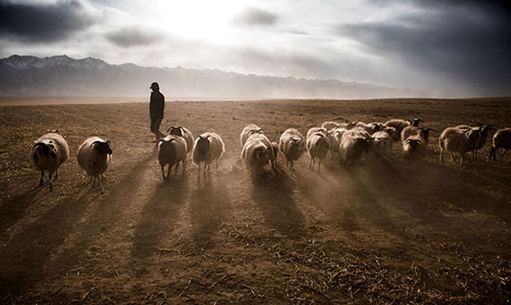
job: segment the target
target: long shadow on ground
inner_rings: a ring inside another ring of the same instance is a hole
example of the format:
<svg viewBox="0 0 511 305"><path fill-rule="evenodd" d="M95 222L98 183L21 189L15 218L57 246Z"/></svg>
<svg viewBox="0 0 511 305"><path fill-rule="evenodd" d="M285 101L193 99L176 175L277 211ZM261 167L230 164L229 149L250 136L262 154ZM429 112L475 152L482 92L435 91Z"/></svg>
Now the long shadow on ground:
<svg viewBox="0 0 511 305"><path fill-rule="evenodd" d="M183 176L171 176L170 182L161 182L157 187L154 194L149 198L142 211L141 217L135 228L134 235L133 249L131 254L133 259L145 259L158 252L158 247L160 246L162 239L169 235L178 219L181 208L185 205L189 192L188 179L186 174Z"/></svg>
<svg viewBox="0 0 511 305"><path fill-rule="evenodd" d="M293 192L294 184L291 178L285 173L281 173L274 175L267 173L253 178L252 198L257 206L261 211L266 223L285 236L294 237L299 237L305 235L305 221L304 216L298 208L293 197Z"/></svg>

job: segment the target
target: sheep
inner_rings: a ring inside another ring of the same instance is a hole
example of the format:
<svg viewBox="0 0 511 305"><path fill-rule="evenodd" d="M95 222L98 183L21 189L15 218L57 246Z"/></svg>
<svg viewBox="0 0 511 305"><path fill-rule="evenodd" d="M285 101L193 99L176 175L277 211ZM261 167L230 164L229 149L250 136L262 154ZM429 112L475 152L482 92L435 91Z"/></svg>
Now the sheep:
<svg viewBox="0 0 511 305"><path fill-rule="evenodd" d="M424 121L418 118L415 118L412 120L392 119L385 122L384 126L390 127L394 127L397 131L400 134L405 127L410 126L418 127L420 124L424 122Z"/></svg>
<svg viewBox="0 0 511 305"><path fill-rule="evenodd" d="M282 134L279 140L279 148L282 153L285 157L287 161L287 165L289 170L294 170L294 162L298 160L302 156L306 150L305 143L305 139L303 135L297 129L293 128L289 128Z"/></svg>
<svg viewBox="0 0 511 305"><path fill-rule="evenodd" d="M275 162L274 148L271 143L265 135L258 133L254 133L247 138L241 152L241 159L245 161L246 166L250 169L253 174L257 173L263 169L265 165L270 164L273 170Z"/></svg>
<svg viewBox="0 0 511 305"><path fill-rule="evenodd" d="M410 136L415 135L419 135L423 138L427 145L428 142L429 144L429 132L435 129L430 128L427 128L411 126L407 126L402 130L401 135L401 141L403 142Z"/></svg>
<svg viewBox="0 0 511 305"><path fill-rule="evenodd" d="M425 158L427 151L427 144L424 138L417 134L414 134L405 139L402 144L402 148L404 153L404 158L409 161L414 161L419 160Z"/></svg>
<svg viewBox="0 0 511 305"><path fill-rule="evenodd" d="M31 150L30 157L32 165L36 170L41 171L41 174L39 182L39 186L43 185L43 179L45 171L48 171L50 188L50 191L53 191L53 180L58 179L59 174L58 171L59 167L68 159L70 154L68 145L66 141L62 136L55 132L51 133L48 133L35 140ZM54 179L53 179L53 174L55 174Z"/></svg>
<svg viewBox="0 0 511 305"><path fill-rule="evenodd" d="M192 150L194 143L194 137L191 131L184 127L176 126L171 126L167 131L169 135L174 135L179 136L185 139L187 146L187 153L188 153Z"/></svg>
<svg viewBox="0 0 511 305"><path fill-rule="evenodd" d="M504 150L501 155L501 158L503 158L505 153L509 149L511 149L511 128L503 128L505 129L501 129L497 130L493 137L492 142L492 147L489 156L490 161L491 159L496 160L496 154L497 150L502 148Z"/></svg>
<svg viewBox="0 0 511 305"><path fill-rule="evenodd" d="M367 133L362 129L358 129L357 128L350 130L346 131L343 135L339 147L340 158L340 162L343 166L347 166L357 161L362 157L363 153L368 151L371 139L371 136L367 137Z"/></svg>
<svg viewBox="0 0 511 305"><path fill-rule="evenodd" d="M475 160L477 156L477 151L481 149L485 144L487 140L489 134L492 130L496 132L496 128L490 124L485 124L487 125L483 125L480 127L481 131L481 136L477 144L472 152L473 156L473 160ZM466 131L477 127L474 127L466 125L459 125L455 127L458 128L465 130Z"/></svg>
<svg viewBox="0 0 511 305"><path fill-rule="evenodd" d="M461 156L460 165L462 165L464 160L464 154L469 151L473 151L477 146L480 140L481 136L481 129L478 127L469 129L469 130L460 128L452 127L447 127L441 134L439 138L440 156L440 162L443 162L443 155L444 151L450 151L453 162L456 162L454 157L454 153L459 153Z"/></svg>
<svg viewBox="0 0 511 305"><path fill-rule="evenodd" d="M225 151L225 147L224 143L222 139L217 133L213 132L205 132L197 137L194 143L193 149L192 158L193 163L197 165L199 174L200 176L201 163L205 163L204 170L204 176L208 170L209 171L211 165L214 161L218 171L218 161Z"/></svg>
<svg viewBox="0 0 511 305"><path fill-rule="evenodd" d="M320 127L313 127L309 129L307 133L307 138L309 138L311 134L316 133L321 133L326 137L328 133L328 130L326 128Z"/></svg>
<svg viewBox="0 0 511 305"><path fill-rule="evenodd" d="M391 137L394 142L397 142L401 140L400 133L398 132L396 128L388 126L384 126L383 131L387 132Z"/></svg>
<svg viewBox="0 0 511 305"><path fill-rule="evenodd" d="M175 165L175 170L177 170L179 166L179 162L181 162L183 167L182 173L184 174L186 167L186 159L188 150L186 141L183 137L175 135L168 135L161 139L158 144L158 157L159 163L161 167L162 175L164 181L169 179L170 177L172 167ZM165 177L165 166L168 165L167 174Z"/></svg>
<svg viewBox="0 0 511 305"><path fill-rule="evenodd" d="M314 169L314 165L318 159L318 173L321 169L321 161L325 158L329 151L330 147L326 133L320 129L311 132L312 128L311 128L308 133L307 139L306 143L309 154L311 160L310 161L309 168Z"/></svg>
<svg viewBox="0 0 511 305"><path fill-rule="evenodd" d="M383 130L382 131L378 131L373 134L372 137L372 141L370 141L370 148L373 153L378 156L390 156L390 155L392 151L393 142L394 142L391 135L387 132Z"/></svg>
<svg viewBox="0 0 511 305"><path fill-rule="evenodd" d="M339 151L339 145L341 141L342 137L342 136L347 129L339 127L329 130L327 135L329 142L330 146L331 160L335 160L336 158L338 161Z"/></svg>
<svg viewBox="0 0 511 305"><path fill-rule="evenodd" d="M263 129L258 126L254 124L250 124L246 126L245 126L242 131L240 135L240 139L241 147L243 148L247 140L251 135L256 134L264 134Z"/></svg>
<svg viewBox="0 0 511 305"><path fill-rule="evenodd" d="M321 128L323 128L327 130L330 130L335 128L344 127L348 124L346 123L340 123L332 121L327 121L322 124Z"/></svg>
<svg viewBox="0 0 511 305"><path fill-rule="evenodd" d="M86 173L90 178L90 182L92 182L92 188L98 183L101 188L102 193L104 193L104 188L102 182L104 179L103 175L108 168L111 161L112 149L111 142L96 136L87 138L79 147L77 154L77 160L79 165Z"/></svg>
<svg viewBox="0 0 511 305"><path fill-rule="evenodd" d="M363 122L357 122L356 125L356 127L361 128L365 130L370 134L372 134L378 131L383 130L384 126L382 123L376 122L369 123L367 124Z"/></svg>

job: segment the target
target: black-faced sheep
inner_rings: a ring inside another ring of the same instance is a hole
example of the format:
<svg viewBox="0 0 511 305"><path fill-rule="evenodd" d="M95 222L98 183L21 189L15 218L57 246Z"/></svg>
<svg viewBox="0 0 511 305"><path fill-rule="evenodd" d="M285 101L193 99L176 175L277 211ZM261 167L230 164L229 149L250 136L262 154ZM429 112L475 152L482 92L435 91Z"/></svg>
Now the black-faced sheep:
<svg viewBox="0 0 511 305"><path fill-rule="evenodd" d="M158 158L162 173L163 180L168 180L170 176L171 172L173 166L175 166L175 171L177 171L181 161L183 168L182 173L184 174L186 168L187 146L186 140L183 137L174 135L169 135L159 141L158 146ZM165 166L168 165L167 174L165 176Z"/></svg>
<svg viewBox="0 0 511 305"><path fill-rule="evenodd" d="M222 139L217 133L211 132L207 132L198 136L195 141L193 148L192 160L198 167L199 175L201 168L201 164L204 163L204 174L209 170L212 163L215 162L216 168L218 171L218 161L225 151L225 147L224 143Z"/></svg>
<svg viewBox="0 0 511 305"><path fill-rule="evenodd" d="M443 162L443 155L444 151L450 151L453 162L456 162L454 157L454 153L457 153L461 155L460 164L463 164L464 159L464 155L466 152L473 151L477 146L480 140L481 134L481 129L477 127L478 128L465 129L454 127L447 127L441 134L439 138L440 157L440 161Z"/></svg>
<svg viewBox="0 0 511 305"><path fill-rule="evenodd" d="M194 141L194 137L191 131L188 129L184 127L176 126L172 126L167 130L170 136L171 135L175 135L184 138L186 142L187 146L187 153L191 151L193 147Z"/></svg>
<svg viewBox="0 0 511 305"><path fill-rule="evenodd" d="M77 154L77 160L79 165L86 173L89 176L92 183L92 189L96 184L97 181L100 186L103 193L104 189L102 182L104 181L104 174L108 168L111 161L112 149L111 142L95 136L87 138L79 147Z"/></svg>
<svg viewBox="0 0 511 305"><path fill-rule="evenodd" d="M48 173L51 192L53 189L53 180L58 179L58 169L69 157L69 148L65 139L60 135L56 133L49 133L42 136L35 141L31 149L30 158L32 164L34 168L41 172L39 183L39 187L44 183L43 178L46 170Z"/></svg>
<svg viewBox="0 0 511 305"><path fill-rule="evenodd" d="M505 153L509 149L511 149L511 128L503 128L505 129L501 129L497 130L493 137L492 142L492 148L490 152L489 159L497 160L496 159L496 154L498 149L504 149L504 150L501 155L501 158L503 158Z"/></svg>

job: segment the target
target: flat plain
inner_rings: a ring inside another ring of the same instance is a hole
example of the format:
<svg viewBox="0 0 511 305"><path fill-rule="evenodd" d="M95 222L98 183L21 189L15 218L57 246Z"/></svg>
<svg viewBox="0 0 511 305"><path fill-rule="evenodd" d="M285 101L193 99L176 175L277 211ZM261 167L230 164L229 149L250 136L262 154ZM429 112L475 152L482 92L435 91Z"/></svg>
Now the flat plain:
<svg viewBox="0 0 511 305"><path fill-rule="evenodd" d="M449 159L443 164L438 161L438 135L447 125L491 123L499 127L511 127L511 98L449 100L417 99L353 100L346 101L302 100L167 102L162 129L172 125L186 126L196 135L205 131L215 131L223 137L227 149L218 171L213 170L206 181L198 183L197 168L188 161L186 173L173 176L169 182L163 182L149 131L147 102L123 103L122 98L112 99L112 103L95 104L93 100L70 99L38 105L37 99L18 100L21 106L11 99L0 102L0 304L410 304L503 304L511 301L511 156L488 162L489 140L475 162L469 158L462 167ZM271 140L276 141L286 128L295 127L305 134L309 128L328 120L383 121L393 118L421 117L427 126L436 129L431 135L428 158L422 163L412 164L403 161L399 144L395 145L392 157L383 161L367 155L362 163L345 169L328 162L320 173L308 169L308 156L302 157L294 173L286 170L283 155L278 158L283 173L254 181L240 161L239 133L248 122L260 125ZM28 156L33 140L55 128L68 140L72 156L63 166L53 192L45 185L37 187L39 173L30 167ZM104 136L113 142L113 162L107 174L106 193L91 189L75 158L76 149L85 138L93 135Z"/></svg>

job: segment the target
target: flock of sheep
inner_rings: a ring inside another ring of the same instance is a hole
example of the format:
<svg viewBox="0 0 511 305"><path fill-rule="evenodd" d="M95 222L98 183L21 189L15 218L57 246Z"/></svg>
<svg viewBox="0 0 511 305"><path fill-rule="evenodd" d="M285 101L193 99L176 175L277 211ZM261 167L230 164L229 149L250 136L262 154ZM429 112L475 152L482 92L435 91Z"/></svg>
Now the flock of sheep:
<svg viewBox="0 0 511 305"><path fill-rule="evenodd" d="M310 159L309 168L314 169L315 165L321 170L321 165L328 155L334 161L346 167L360 160L364 154L369 153L382 157L390 156L394 142L401 142L404 158L410 161L420 160L426 156L429 139L429 132L433 129L420 126L424 122L418 118L411 120L393 119L384 123L378 122L367 123L359 122L324 122L321 127L314 127L309 129L306 137L295 128L290 128L283 132L278 143L270 141L259 126L252 124L247 125L241 132L240 139L242 149L241 158L253 174L262 170L268 165L273 169L277 169L277 156L279 152L284 155L289 169L293 170L295 162L308 152ZM188 155L192 153L192 160L198 167L200 177L202 169L204 176L214 163L218 169L218 162L225 151L225 145L219 134L212 132L206 132L195 138L188 128L172 126L167 130L168 134L158 142L158 157L163 179L168 181L173 167L176 173L181 163L184 174ZM497 149L504 149L501 156L511 147L511 128L497 129L490 125L475 127L464 125L446 128L439 136L440 158L442 162L444 152L450 152L453 160L456 153L460 155L460 164L464 163L464 154L472 151L474 160L477 152L483 147L491 131L496 131L493 136L492 146L489 158L496 160ZM67 141L55 131L44 135L35 141L32 147L30 158L34 167L42 173L38 184L43 185L44 173L48 172L50 188L53 191L53 181L58 178L58 169L69 157L70 153ZM89 137L79 146L77 154L78 164L90 178L93 187L98 183L104 193L103 176L111 161L112 149L110 141L97 137Z"/></svg>

